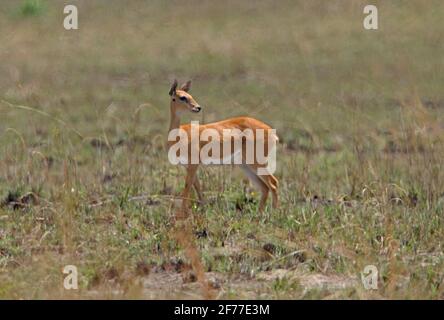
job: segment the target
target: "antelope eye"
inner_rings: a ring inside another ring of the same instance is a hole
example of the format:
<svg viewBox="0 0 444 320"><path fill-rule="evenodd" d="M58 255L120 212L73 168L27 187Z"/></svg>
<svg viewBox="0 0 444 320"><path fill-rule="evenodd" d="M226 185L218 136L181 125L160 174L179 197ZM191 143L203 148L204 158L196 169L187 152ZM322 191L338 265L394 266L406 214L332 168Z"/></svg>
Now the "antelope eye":
<svg viewBox="0 0 444 320"><path fill-rule="evenodd" d="M183 96L179 98L180 100L186 102L187 100L187 98Z"/></svg>

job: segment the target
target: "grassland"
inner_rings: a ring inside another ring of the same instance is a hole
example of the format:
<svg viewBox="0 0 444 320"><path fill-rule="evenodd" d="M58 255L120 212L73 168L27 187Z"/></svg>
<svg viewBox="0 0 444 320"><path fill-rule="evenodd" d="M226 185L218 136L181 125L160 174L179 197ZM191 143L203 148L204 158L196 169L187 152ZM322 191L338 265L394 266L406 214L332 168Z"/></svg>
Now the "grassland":
<svg viewBox="0 0 444 320"><path fill-rule="evenodd" d="M168 162L165 145L169 115L168 87L173 78L194 80L192 94L204 108L203 114L192 119L208 122L238 115L252 115L274 126L281 140L277 153L281 208L257 214L258 194L231 168L205 168L199 172L207 201L204 206L193 206L192 233L215 298L313 299L318 298L389 299L444 299L444 258L442 242L444 234L444 173L443 168L444 6L442 1L374 1L379 9L379 31L365 31L362 26L364 1L114 1L4 1L0 7L0 298L202 298L202 292L185 254L174 238L174 213L184 181L184 171ZM63 4L74 3L79 7L79 31L63 30ZM378 290L364 290L359 275L366 265L375 265L380 273ZM64 291L62 268L71 263L79 269L79 290Z"/></svg>

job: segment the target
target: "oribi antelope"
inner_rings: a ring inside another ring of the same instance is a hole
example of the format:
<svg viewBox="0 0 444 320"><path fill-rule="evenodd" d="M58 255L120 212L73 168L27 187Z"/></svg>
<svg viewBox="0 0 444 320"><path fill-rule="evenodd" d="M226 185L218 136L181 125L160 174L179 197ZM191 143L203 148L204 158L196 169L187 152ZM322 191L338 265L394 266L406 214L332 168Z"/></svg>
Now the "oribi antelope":
<svg viewBox="0 0 444 320"><path fill-rule="evenodd" d="M258 169L267 167L267 164L259 163L256 158L249 162L245 162L247 149L245 141L241 134L230 138L232 157L236 152L241 154L243 159L239 166L253 184L261 193L261 197L259 205L259 211L263 212L270 191L272 195L272 203L274 208L278 207L278 181L272 173L258 175ZM207 129L211 129L215 132L219 133L218 138L222 147L223 142L223 131L233 129L243 133L245 129L250 129L254 134L252 138L256 143L259 138L256 132L260 129L264 134L262 139L264 154L268 155L271 147L268 138L271 137L274 147L279 138L275 135L270 126L256 119L249 117L236 117L221 121L199 125L199 134ZM181 124L180 116L185 112L198 113L203 109L190 94L191 79L178 88L177 80L174 80L169 92L170 98L170 109L171 115L169 131L170 133L175 129L183 129L189 138L191 136L191 124ZM182 194L183 200L182 207L186 208L189 197L190 190L193 186L201 203L203 199L201 187L196 173L199 165L203 162L195 164L189 163L185 164L187 173L185 183L185 187ZM200 149L206 145L209 141L200 141L196 148ZM188 157L193 151L193 146L187 145ZM168 141L168 148L171 148L175 141ZM240 140L238 141L239 150L235 150L236 140ZM186 143L191 144L190 139Z"/></svg>

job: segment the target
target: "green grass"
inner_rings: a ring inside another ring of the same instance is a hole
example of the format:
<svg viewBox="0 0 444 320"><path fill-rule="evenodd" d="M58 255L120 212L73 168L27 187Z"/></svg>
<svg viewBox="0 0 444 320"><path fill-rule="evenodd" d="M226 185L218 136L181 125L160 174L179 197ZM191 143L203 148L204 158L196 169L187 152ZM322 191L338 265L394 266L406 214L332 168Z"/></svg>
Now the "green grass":
<svg viewBox="0 0 444 320"><path fill-rule="evenodd" d="M45 9L45 6L42 0L25 0L20 7L20 13L24 16L37 16L43 13Z"/></svg>
<svg viewBox="0 0 444 320"><path fill-rule="evenodd" d="M10 15L24 4L7 0L0 10L0 29L9 35L0 44L0 148L0 298L163 298L203 297L192 276L185 277L190 260L176 241L174 225L175 197L182 191L185 171L168 163L165 145L169 116L169 86L173 78L194 80L191 94L205 108L202 115L184 118L208 122L239 115L255 116L276 128L281 141L277 153L281 208L257 214L258 193L240 178L240 172L229 168L202 168L199 172L207 202L203 207L193 206L192 233L209 279L214 278L222 298L276 298L313 299L324 298L389 299L400 298L443 299L444 258L441 245L444 234L443 101L442 19L444 12L441 1L378 1L380 29L374 33L362 29L364 1L261 1L198 2L78 1L79 31L63 30L63 3L46 3L45 20L16 20ZM369 263L377 266L380 275L378 291L365 291L360 281L360 273ZM79 291L64 291L62 267L70 263L79 267ZM27 1L32 7L41 8L42 2Z"/></svg>

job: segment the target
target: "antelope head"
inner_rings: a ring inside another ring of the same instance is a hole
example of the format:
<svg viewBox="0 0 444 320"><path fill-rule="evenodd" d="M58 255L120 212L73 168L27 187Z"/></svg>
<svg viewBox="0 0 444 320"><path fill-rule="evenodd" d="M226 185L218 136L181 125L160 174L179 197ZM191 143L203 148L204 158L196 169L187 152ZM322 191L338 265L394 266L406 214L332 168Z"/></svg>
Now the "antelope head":
<svg viewBox="0 0 444 320"><path fill-rule="evenodd" d="M190 111L194 113L200 112L202 108L189 93L191 86L191 80L189 80L185 83L178 89L178 83L175 79L170 89L169 94L171 98L171 111L178 115L186 111Z"/></svg>

